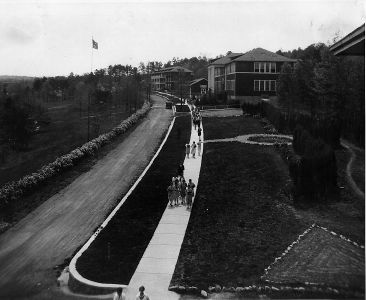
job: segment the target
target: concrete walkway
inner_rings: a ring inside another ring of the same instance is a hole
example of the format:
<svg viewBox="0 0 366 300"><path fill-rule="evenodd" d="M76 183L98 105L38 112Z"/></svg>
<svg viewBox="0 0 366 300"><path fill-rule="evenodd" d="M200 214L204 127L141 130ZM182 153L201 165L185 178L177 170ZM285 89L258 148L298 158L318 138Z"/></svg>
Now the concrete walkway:
<svg viewBox="0 0 366 300"><path fill-rule="evenodd" d="M138 289L141 285L145 286L147 295L153 300L170 300L179 299L181 296L173 292L167 291L173 274L190 216L190 211L184 206L170 208L168 205L165 210L158 226L126 290L126 300L134 300L138 293ZM196 154L196 158L185 159L184 164L185 169L184 176L187 182L190 178L196 186L195 193L197 188L201 164L201 157ZM190 144L198 141L198 133L192 126ZM202 131L202 142L203 140L203 129ZM203 143L201 153L203 153ZM166 199L167 204L169 199Z"/></svg>

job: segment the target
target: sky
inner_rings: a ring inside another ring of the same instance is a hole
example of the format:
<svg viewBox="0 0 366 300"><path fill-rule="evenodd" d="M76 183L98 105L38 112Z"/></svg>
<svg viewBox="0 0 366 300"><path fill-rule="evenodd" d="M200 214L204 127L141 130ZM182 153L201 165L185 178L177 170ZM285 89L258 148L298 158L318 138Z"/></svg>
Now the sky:
<svg viewBox="0 0 366 300"><path fill-rule="evenodd" d="M48 0L0 0L0 75L47 76L67 75L71 73L81 74L116 64L129 64L137 67L139 62L158 61L166 62L174 57L184 58L203 56L210 58L229 52L245 52L257 47L261 47L274 52L280 49L286 51L320 42L330 43L336 35L343 37L365 22L365 0L265 0L219 1L201 0L159 1L141 0L137 1L97 0L60 0L56 1ZM99 50L92 50L92 36L99 46Z"/></svg>

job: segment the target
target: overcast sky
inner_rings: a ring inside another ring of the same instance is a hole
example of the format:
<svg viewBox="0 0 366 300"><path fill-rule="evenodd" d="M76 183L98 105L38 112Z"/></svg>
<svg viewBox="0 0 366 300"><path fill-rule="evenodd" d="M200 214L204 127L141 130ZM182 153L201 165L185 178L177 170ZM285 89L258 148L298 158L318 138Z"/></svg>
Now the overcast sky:
<svg viewBox="0 0 366 300"><path fill-rule="evenodd" d="M299 47L303 48L313 43L331 41L337 32L342 36L347 34L365 22L365 1L355 0L324 0L310 1L301 0L281 1L277 0L255 1L142 1L136 2L116 1L50 1L0 0L0 75L17 75L40 76L68 75L71 71L77 74L90 72L91 66L92 48L91 37L99 43L99 49L93 51L93 69L106 67L112 64L130 64L137 67L140 61L158 60L164 62L174 57L206 56L212 58L229 51L236 52L244 52L260 46L270 51L291 50Z"/></svg>

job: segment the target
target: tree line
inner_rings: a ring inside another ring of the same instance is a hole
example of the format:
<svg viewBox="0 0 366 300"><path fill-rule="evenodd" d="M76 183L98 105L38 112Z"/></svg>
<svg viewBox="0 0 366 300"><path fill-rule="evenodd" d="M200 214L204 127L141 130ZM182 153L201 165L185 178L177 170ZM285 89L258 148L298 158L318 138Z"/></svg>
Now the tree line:
<svg viewBox="0 0 366 300"><path fill-rule="evenodd" d="M336 57L329 51L329 47L322 43L311 45L304 49L299 48L294 50L285 52L277 51L277 53L298 60L293 69L289 64L285 64L282 69L278 80L277 91L280 105L286 109L289 116L298 113L308 114L311 120L328 119L332 121L337 120L340 124L335 124L334 128L339 128L341 134L348 139L359 145L363 146L365 141L364 119L365 105L365 92L364 75L365 70L364 57Z"/></svg>

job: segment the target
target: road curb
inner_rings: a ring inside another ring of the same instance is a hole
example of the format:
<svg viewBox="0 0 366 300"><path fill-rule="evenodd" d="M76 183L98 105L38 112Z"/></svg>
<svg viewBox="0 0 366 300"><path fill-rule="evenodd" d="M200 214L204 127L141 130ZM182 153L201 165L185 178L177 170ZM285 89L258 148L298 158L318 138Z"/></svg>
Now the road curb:
<svg viewBox="0 0 366 300"><path fill-rule="evenodd" d="M93 294L98 293L103 294L110 293L120 287L124 289L128 285L120 284L109 284L101 283L86 279L77 271L76 267L76 263L78 259L89 247L96 238L101 231L106 227L109 222L134 190L151 166L163 147L172 129L175 122L175 116L173 118L164 139L160 145L158 149L144 170L132 186L118 204L113 210L90 238L74 256L71 261L69 265L69 285L74 291L81 292L88 294Z"/></svg>

